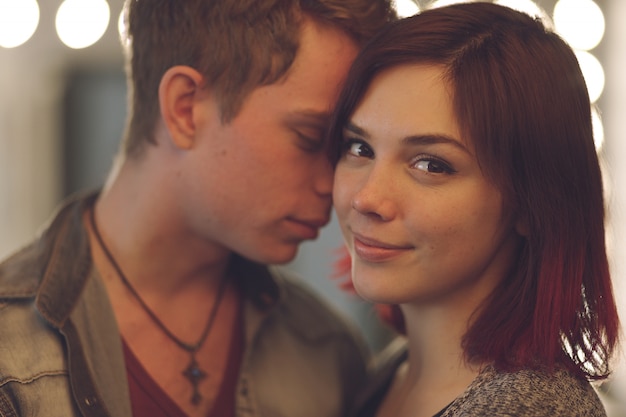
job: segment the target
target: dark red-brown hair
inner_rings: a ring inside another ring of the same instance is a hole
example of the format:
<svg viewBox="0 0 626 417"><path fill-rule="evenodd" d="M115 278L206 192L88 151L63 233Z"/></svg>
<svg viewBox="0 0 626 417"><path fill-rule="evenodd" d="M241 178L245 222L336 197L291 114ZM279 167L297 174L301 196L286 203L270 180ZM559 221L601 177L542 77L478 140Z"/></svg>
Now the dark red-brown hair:
<svg viewBox="0 0 626 417"><path fill-rule="evenodd" d="M462 342L468 359L495 363L501 369L565 366L581 377L600 379L608 376L610 359L617 341L619 325L605 248L604 207L601 173L592 133L591 109L585 82L573 52L563 40L537 20L508 8L488 3L468 3L428 10L393 24L368 43L354 63L334 114L330 131L331 157L336 161L340 153L342 130L374 78L383 71L396 66L421 64L442 66L452 92L456 116L460 129L473 144L483 172L502 192L505 203L525 226L524 240L514 271L502 281L476 314Z"/></svg>

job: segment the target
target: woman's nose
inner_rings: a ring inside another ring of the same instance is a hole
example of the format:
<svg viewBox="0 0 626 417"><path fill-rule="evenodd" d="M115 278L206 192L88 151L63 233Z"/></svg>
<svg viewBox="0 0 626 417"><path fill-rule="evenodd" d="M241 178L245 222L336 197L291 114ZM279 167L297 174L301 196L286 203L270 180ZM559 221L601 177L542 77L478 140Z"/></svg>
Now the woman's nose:
<svg viewBox="0 0 626 417"><path fill-rule="evenodd" d="M352 198L352 208L361 214L370 217L383 221L389 221L396 217L398 209L397 197L394 192L394 182L391 177L380 170L373 169L363 180L361 186Z"/></svg>

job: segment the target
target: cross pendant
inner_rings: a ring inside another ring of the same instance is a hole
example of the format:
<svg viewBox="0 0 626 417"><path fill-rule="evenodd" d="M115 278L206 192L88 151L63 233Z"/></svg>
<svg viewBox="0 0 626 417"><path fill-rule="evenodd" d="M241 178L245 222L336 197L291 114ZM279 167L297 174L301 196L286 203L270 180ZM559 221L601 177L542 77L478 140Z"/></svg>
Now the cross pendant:
<svg viewBox="0 0 626 417"><path fill-rule="evenodd" d="M192 354L190 363L186 369L182 372L185 377L191 382L193 389L193 393L191 399L191 403L194 405L198 405L203 399L198 386L201 381L207 377L206 372L200 368L195 358L195 355Z"/></svg>

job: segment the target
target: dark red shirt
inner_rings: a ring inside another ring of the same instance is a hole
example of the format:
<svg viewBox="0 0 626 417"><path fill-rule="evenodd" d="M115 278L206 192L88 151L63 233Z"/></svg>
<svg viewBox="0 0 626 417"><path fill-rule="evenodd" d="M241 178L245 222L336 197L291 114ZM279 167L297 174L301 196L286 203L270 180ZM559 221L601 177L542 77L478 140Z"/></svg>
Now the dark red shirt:
<svg viewBox="0 0 626 417"><path fill-rule="evenodd" d="M128 380L133 417L188 417L185 413L163 390L151 377L124 341L122 340ZM241 311L237 320L237 330L233 332L226 371L215 402L207 417L235 417L235 393L243 351L243 325L242 327Z"/></svg>

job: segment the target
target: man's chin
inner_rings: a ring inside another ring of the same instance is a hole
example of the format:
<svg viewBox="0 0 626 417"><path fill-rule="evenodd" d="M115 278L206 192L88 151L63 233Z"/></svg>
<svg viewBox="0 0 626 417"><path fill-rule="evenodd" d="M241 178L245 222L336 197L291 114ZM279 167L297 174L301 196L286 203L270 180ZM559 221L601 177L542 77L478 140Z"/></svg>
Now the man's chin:
<svg viewBox="0 0 626 417"><path fill-rule="evenodd" d="M249 256L243 255L247 258L258 263L264 264L283 265L292 262L298 254L299 244L293 244L291 245L282 245L274 248L266 247L255 253L249 254Z"/></svg>

